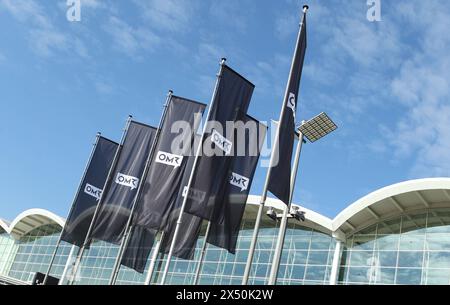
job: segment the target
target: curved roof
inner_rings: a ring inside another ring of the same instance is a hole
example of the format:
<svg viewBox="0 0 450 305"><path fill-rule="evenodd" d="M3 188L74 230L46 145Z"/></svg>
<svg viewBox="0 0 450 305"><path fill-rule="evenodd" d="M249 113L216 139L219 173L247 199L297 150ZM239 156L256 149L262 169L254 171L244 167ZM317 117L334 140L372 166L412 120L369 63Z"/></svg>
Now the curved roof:
<svg viewBox="0 0 450 305"><path fill-rule="evenodd" d="M2 219L0 219L0 228L4 230L6 232L8 232L9 228L9 223Z"/></svg>
<svg viewBox="0 0 450 305"><path fill-rule="evenodd" d="M425 179L413 180L391 185L376 191L356 201L340 213L332 222L332 228L334 232L341 232L347 235L360 230L374 223L380 222L384 219L416 210L422 210L434 208L450 207L450 178L431 178Z"/></svg>
<svg viewBox="0 0 450 305"><path fill-rule="evenodd" d="M65 220L53 213L46 210L40 209L31 209L20 214L8 225L4 222L3 222L2 228L14 238L18 239L33 230L41 226L56 223L63 228Z"/></svg>

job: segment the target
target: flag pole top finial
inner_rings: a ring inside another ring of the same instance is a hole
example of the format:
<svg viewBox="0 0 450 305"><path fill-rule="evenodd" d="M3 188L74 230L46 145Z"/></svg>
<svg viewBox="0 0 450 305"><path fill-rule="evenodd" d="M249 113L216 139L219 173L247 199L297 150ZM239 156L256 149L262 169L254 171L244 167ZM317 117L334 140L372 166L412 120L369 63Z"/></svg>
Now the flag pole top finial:
<svg viewBox="0 0 450 305"><path fill-rule="evenodd" d="M224 57L222 58L221 59L221 65L226 64L224 63L228 60Z"/></svg>
<svg viewBox="0 0 450 305"><path fill-rule="evenodd" d="M168 92L169 95L173 95L174 91L170 89Z"/></svg>
<svg viewBox="0 0 450 305"><path fill-rule="evenodd" d="M129 114L128 117L129 120L130 118L130 121L133 117L133 115Z"/></svg>
<svg viewBox="0 0 450 305"><path fill-rule="evenodd" d="M101 132L97 132L97 136L99 137L103 134Z"/></svg>
<svg viewBox="0 0 450 305"><path fill-rule="evenodd" d="M305 13L309 10L309 6L305 4L303 7L303 12Z"/></svg>

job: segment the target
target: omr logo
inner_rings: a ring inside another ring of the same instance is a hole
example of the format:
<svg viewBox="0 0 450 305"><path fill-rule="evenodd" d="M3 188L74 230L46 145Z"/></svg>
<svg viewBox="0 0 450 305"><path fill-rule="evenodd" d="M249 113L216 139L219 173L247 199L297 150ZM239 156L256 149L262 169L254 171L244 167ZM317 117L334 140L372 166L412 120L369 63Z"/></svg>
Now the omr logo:
<svg viewBox="0 0 450 305"><path fill-rule="evenodd" d="M176 167L180 167L182 165L183 157L183 156L176 155L161 151L157 153L156 161L157 163L161 163L167 165Z"/></svg>
<svg viewBox="0 0 450 305"><path fill-rule="evenodd" d="M251 180L246 177L240 175L233 172L231 175L230 180L230 184L237 187L241 189L241 192L247 190L250 181Z"/></svg>
<svg viewBox="0 0 450 305"><path fill-rule="evenodd" d="M84 189L84 192L89 195L93 197L98 201L100 200L103 190L96 187L87 183Z"/></svg>
<svg viewBox="0 0 450 305"><path fill-rule="evenodd" d="M202 202L204 200L206 193L202 191L193 189L194 188L190 188L188 198L189 199L196 201ZM187 186L185 186L183 190L182 197L185 198L188 192L187 190Z"/></svg>
<svg viewBox="0 0 450 305"><path fill-rule="evenodd" d="M296 95L292 93L290 93L289 96L287 103L287 107L291 109L293 113L294 118L295 118L296 112Z"/></svg>
<svg viewBox="0 0 450 305"><path fill-rule="evenodd" d="M135 177L127 175L121 174L123 173L118 173L115 181L116 183L124 186L129 187L133 190L137 188L138 187L139 179Z"/></svg>
<svg viewBox="0 0 450 305"><path fill-rule="evenodd" d="M212 142L228 155L231 153L232 146L232 142L227 139L220 134L217 130L213 129L212 136Z"/></svg>

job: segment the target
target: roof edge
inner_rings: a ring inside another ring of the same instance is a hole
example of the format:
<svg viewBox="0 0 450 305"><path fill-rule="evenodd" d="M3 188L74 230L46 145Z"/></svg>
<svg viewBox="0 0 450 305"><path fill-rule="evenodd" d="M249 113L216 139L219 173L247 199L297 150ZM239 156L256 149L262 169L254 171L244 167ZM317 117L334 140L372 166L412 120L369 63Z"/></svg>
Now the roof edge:
<svg viewBox="0 0 450 305"><path fill-rule="evenodd" d="M375 191L359 199L350 205L337 215L332 221L332 227L333 231L337 231L344 223L358 213L376 203L384 199L405 193L428 190L441 189L450 189L450 178L430 178L410 180L390 185Z"/></svg>

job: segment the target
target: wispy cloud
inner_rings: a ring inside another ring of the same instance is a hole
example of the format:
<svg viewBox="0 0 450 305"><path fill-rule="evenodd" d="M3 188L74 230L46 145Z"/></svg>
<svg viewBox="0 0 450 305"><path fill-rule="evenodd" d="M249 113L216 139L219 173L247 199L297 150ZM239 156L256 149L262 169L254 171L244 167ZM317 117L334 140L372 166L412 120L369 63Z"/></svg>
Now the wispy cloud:
<svg viewBox="0 0 450 305"><path fill-rule="evenodd" d="M88 57L87 49L82 41L63 32L55 26L42 6L36 0L3 0L0 4L0 8L2 7L14 17L14 18L28 27L28 37L32 50L38 55L45 57L49 57L53 55L57 52L74 50L80 57Z"/></svg>
<svg viewBox="0 0 450 305"><path fill-rule="evenodd" d="M13 16L17 19L22 22L28 22L32 23L36 26L44 28L51 28L52 25L49 19L45 16L43 8L36 2L32 0L3 0L0 5Z"/></svg>
<svg viewBox="0 0 450 305"><path fill-rule="evenodd" d="M210 1L210 6L209 13L210 17L220 24L225 26L229 26L239 33L245 33L247 29L248 25L248 21L251 14L252 4L256 2L249 0L251 1L237 0L229 0L225 1L219 0ZM245 10L241 9L245 6ZM232 17L230 20L230 15Z"/></svg>
<svg viewBox="0 0 450 305"><path fill-rule="evenodd" d="M198 46L198 50L195 56L196 61L199 63L204 63L215 62L217 63L221 57L223 57L227 54L226 50L222 46L215 44L211 42L200 42Z"/></svg>
<svg viewBox="0 0 450 305"><path fill-rule="evenodd" d="M95 81L94 85L97 92L102 95L109 95L115 92L114 88L112 85L102 81L96 80L98 81Z"/></svg>
<svg viewBox="0 0 450 305"><path fill-rule="evenodd" d="M122 20L117 17L113 16L109 18L108 24L104 28L105 31L110 34L114 42L114 46L117 50L137 59L141 58L140 51L151 51L161 43L161 38L146 28L139 27L138 29L131 26L123 20Z"/></svg>
<svg viewBox="0 0 450 305"><path fill-rule="evenodd" d="M417 0L388 3L383 6L383 22L369 23L365 17L366 7L364 2L350 2L344 7L337 5L337 1L319 1L308 14L309 24L314 24L314 36L310 35L309 51L314 47L314 56L307 55L304 78L310 85L305 91L316 102L312 107L323 109L332 109L334 117L343 124L342 132L349 132L348 136L354 139L347 142L350 150L353 145L363 154L368 153L360 146L366 144L366 149L377 154L382 154L394 162L403 162L410 167L409 177L450 176L450 60L450 35L444 35L450 27L450 8L445 0L436 0L424 2ZM297 12L281 14L274 30L280 39L293 36L296 28L291 25L300 18ZM367 131L375 127L376 132L371 132L371 137L367 136ZM383 115L382 124L376 121Z"/></svg>
<svg viewBox="0 0 450 305"><path fill-rule="evenodd" d="M391 83L392 94L397 97L404 107L406 113L400 120L393 131L387 133L388 143L394 149L397 156L409 156L415 159L411 172L411 177L436 176L450 176L450 61L450 37L443 35L450 26L448 2L436 0L425 3L418 1L411 1L407 3L399 3L396 7L396 11L401 12L401 16L409 30L419 34L416 38L418 46L403 62L399 73Z"/></svg>
<svg viewBox="0 0 450 305"><path fill-rule="evenodd" d="M140 9L142 16L149 21L152 26L159 29L174 32L183 32L190 28L190 24L197 6L197 1L173 0L134 0Z"/></svg>

